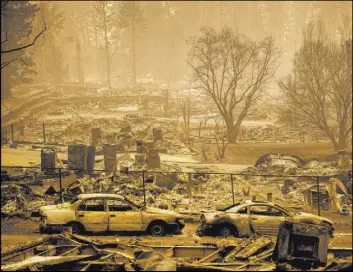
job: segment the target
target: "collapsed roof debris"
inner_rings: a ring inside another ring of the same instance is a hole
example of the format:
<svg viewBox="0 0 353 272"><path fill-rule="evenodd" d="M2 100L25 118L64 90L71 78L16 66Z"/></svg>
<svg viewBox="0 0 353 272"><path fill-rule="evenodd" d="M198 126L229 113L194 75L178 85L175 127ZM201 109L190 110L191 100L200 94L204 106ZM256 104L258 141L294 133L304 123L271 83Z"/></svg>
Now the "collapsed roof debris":
<svg viewBox="0 0 353 272"><path fill-rule="evenodd" d="M312 231L312 225L301 227L287 224L282 226L276 244L274 237L260 236L251 237L240 242L229 240L212 245L184 246L180 245L170 246L163 246L140 244L126 244L120 243L115 240L104 241L71 234L67 231L63 234L49 236L40 240L2 254L1 271L30 270L49 270L69 268L73 271L101 270L154 271L183 271L187 269L209 271L227 271L231 270L238 271L244 270L271 271L276 271L276 266L281 267L284 260L300 271L302 267L294 265L293 258L299 258L304 262L309 261L305 269L315 268L315 259L319 260L319 264L323 269L332 267L341 268L351 267L352 263L346 262L340 264L335 260L327 264L327 239L328 235L318 230L317 234ZM299 237L289 239L302 239L297 235L305 235L305 237L321 237L324 242L317 247L311 243L310 248L312 255L308 256L308 250L297 243L298 251L285 250L292 241L287 239L289 234L281 234L289 231L294 233ZM333 248L330 252L335 252ZM288 257L291 253L292 258Z"/></svg>

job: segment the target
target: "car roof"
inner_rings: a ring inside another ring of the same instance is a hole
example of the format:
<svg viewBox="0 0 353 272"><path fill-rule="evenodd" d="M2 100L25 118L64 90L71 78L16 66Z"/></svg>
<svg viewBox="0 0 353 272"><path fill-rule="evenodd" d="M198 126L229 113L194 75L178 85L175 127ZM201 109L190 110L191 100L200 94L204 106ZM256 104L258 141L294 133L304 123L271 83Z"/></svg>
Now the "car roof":
<svg viewBox="0 0 353 272"><path fill-rule="evenodd" d="M81 194L77 196L78 199L82 199L97 198L109 198L122 199L120 200L124 199L124 197L120 195L114 194L95 193L91 193L93 194Z"/></svg>
<svg viewBox="0 0 353 272"><path fill-rule="evenodd" d="M275 205L273 206L277 205L272 202L264 201L260 201L254 200L256 201L252 200L246 200L245 199L244 204L262 204Z"/></svg>
<svg viewBox="0 0 353 272"><path fill-rule="evenodd" d="M281 209L288 212L288 210L283 207L278 205L278 204L271 202L265 201L261 201L245 200L244 203L246 205L256 205L254 204L263 205L268 205L273 206L277 208Z"/></svg>

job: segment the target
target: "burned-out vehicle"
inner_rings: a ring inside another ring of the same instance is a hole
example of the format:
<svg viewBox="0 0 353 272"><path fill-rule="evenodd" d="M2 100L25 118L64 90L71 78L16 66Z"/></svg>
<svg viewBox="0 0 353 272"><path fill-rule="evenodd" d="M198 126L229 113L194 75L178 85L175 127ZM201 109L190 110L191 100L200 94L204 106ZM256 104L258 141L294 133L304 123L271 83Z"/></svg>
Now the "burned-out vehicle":
<svg viewBox="0 0 353 272"><path fill-rule="evenodd" d="M282 207L270 202L252 201L246 201L244 202L235 204L223 209L213 212L203 213L201 216L201 223L197 231L198 236L210 235L245 237L255 233L270 235L278 235L279 226L283 222L302 223L326 226L330 235L332 236L334 229L333 222L326 218L308 213L288 211Z"/></svg>
<svg viewBox="0 0 353 272"><path fill-rule="evenodd" d="M143 231L155 236L161 236L167 233L180 233L184 226L183 217L179 213L155 208L145 207L138 206L123 196L112 194L91 193L93 194L80 194L74 201L56 205L44 206L40 208L40 214L41 218L40 227L40 232L60 231L65 227L72 227L72 233L79 233L85 231L94 232L117 231Z"/></svg>

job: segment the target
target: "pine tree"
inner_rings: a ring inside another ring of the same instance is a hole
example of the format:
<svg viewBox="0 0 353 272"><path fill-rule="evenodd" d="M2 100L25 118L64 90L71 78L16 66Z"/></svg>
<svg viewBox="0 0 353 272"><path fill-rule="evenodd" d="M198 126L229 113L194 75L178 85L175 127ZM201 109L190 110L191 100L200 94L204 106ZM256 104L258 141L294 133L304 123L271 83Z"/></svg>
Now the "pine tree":
<svg viewBox="0 0 353 272"><path fill-rule="evenodd" d="M136 86L136 27L145 28L145 20L143 16L143 12L140 5L139 1L122 1L120 8L120 11L118 17L118 21L121 28L127 28L131 27L131 34L132 56L132 69L133 85Z"/></svg>
<svg viewBox="0 0 353 272"><path fill-rule="evenodd" d="M106 59L106 81L109 88L111 88L111 72L110 51L110 46L109 33L112 29L113 18L115 14L113 9L112 8L112 1L96 1L95 7L98 24L97 25L98 30L103 33L104 39L104 44Z"/></svg>
<svg viewBox="0 0 353 272"><path fill-rule="evenodd" d="M34 25L39 9L38 5L28 1L5 1L1 3L1 85L1 98L11 97L11 89L17 85L23 83L28 83L32 81L32 76L36 74L35 63L33 56L33 45L39 41L45 30L45 22L41 21L42 24L40 29L35 28Z"/></svg>

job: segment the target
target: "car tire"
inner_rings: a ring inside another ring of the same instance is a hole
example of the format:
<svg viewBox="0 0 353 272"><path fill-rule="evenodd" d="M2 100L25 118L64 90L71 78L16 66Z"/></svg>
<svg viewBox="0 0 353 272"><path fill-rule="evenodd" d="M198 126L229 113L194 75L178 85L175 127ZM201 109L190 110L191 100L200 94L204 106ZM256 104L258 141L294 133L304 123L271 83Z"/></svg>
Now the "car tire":
<svg viewBox="0 0 353 272"><path fill-rule="evenodd" d="M42 226L39 227L39 232L42 234L46 234L47 233L46 229Z"/></svg>
<svg viewBox="0 0 353 272"><path fill-rule="evenodd" d="M153 223L149 228L149 233L153 236L163 236L165 233L165 227L164 223L160 222L155 222L157 223Z"/></svg>
<svg viewBox="0 0 353 272"><path fill-rule="evenodd" d="M72 228L72 233L75 234L79 234L83 232L83 229L81 224L73 222L73 223L68 224L68 226Z"/></svg>
<svg viewBox="0 0 353 272"><path fill-rule="evenodd" d="M237 236L237 231L232 228L233 227L226 225L224 225L219 228L219 236L224 237L229 237L234 236L232 237L236 236L235 237Z"/></svg>

